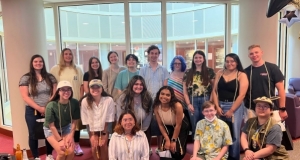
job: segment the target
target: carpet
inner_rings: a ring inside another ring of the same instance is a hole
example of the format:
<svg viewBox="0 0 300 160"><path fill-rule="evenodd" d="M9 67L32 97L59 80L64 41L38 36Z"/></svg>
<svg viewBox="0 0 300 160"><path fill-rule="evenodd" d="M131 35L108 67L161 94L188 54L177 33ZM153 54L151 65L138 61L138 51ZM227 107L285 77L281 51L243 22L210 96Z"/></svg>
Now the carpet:
<svg viewBox="0 0 300 160"><path fill-rule="evenodd" d="M0 134L0 143L1 141L0 149L0 153L8 153L13 154L13 139L10 137ZM294 150L290 151L288 151L290 158L290 160L299 160L300 154L300 138L293 141L294 143ZM82 148L85 154L82 156L77 156L73 159L76 160L92 160L92 157L90 148L86 146L82 147ZM187 152L183 160L189 160L191 155L193 151L193 144L191 143L190 142L187 146ZM151 157L150 156L150 160L159 160L158 154L157 156L156 153L154 153L156 146L151 146L153 153ZM41 159L44 160L46 156L42 154ZM53 152L53 156L56 156L56 154L57 153ZM241 160L243 156L243 154L242 153L241 156Z"/></svg>

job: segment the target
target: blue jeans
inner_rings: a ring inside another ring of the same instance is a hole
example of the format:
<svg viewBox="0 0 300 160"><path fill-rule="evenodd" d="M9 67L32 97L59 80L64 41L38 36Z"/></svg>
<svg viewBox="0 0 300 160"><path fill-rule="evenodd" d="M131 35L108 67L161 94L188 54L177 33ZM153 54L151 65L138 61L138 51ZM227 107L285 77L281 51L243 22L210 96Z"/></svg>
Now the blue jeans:
<svg viewBox="0 0 300 160"><path fill-rule="evenodd" d="M244 104L242 103L236 110L233 115L234 121L231 127L229 126L231 129L232 127L231 132L233 143L230 147L229 145L229 158L227 159L234 160L239 160L240 158L240 143L241 125L243 120L244 108ZM231 107L233 103L234 102L228 102L220 101L219 103L221 108L223 111L223 113L226 113ZM219 118L226 122L232 122L232 118L227 118L223 116L222 116Z"/></svg>
<svg viewBox="0 0 300 160"><path fill-rule="evenodd" d="M40 114L40 113L37 112L37 115L34 115L34 109L32 107L28 106L26 106L25 111L25 119L27 124L29 136L29 141L28 139L30 149L34 158L35 158L39 157L38 148L38 140L36 139L34 134L35 134L34 130L36 121L36 119L38 119L42 118ZM47 155L52 154L53 149L52 147L47 140L45 140L46 148L47 151Z"/></svg>
<svg viewBox="0 0 300 160"><path fill-rule="evenodd" d="M193 97L190 97L190 102L193 103L194 111L193 115L189 110L189 112L190 120L192 128L192 136L194 136L195 131L198 120L199 121L203 119L204 119L204 115L202 113L202 106L204 102L209 100L210 97L208 96L203 97L197 96Z"/></svg>

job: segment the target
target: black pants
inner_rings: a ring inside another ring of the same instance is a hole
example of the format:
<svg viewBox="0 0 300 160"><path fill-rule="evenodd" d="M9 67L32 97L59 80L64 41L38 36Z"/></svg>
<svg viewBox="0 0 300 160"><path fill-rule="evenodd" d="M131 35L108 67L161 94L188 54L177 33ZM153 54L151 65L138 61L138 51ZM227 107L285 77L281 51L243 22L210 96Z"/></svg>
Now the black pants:
<svg viewBox="0 0 300 160"><path fill-rule="evenodd" d="M173 154L171 151L172 158L176 159L177 160L182 160L184 157L186 153L187 139L189 131L189 128L190 126L188 118L185 116L182 121L182 122L179 135L178 137L180 141L179 145L179 141L177 139L176 146L176 152ZM171 140L174 132L174 127L171 125L166 125L167 129L168 129L169 135L168 135L170 140ZM180 147L180 145L181 143L181 147L182 145L183 154L179 153L181 152Z"/></svg>
<svg viewBox="0 0 300 160"><path fill-rule="evenodd" d="M39 112L37 112L37 115L34 115L34 109L32 107L26 106L25 113L25 119L27 124L29 136L29 146L33 156L35 158L39 157L38 148L38 139L35 139L34 131L36 119L38 119L42 118ZM46 148L47 155L52 154L53 148L49 143L47 140L45 140Z"/></svg>

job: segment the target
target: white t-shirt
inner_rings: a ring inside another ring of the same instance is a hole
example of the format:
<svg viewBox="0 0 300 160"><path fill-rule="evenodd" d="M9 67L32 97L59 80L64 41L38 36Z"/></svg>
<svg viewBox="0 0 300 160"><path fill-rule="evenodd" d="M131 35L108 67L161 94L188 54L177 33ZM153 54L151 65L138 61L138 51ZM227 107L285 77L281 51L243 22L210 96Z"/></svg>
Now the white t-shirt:
<svg viewBox="0 0 300 160"><path fill-rule="evenodd" d="M103 131L105 126L105 123L108 122L113 122L115 117L115 104L112 98L108 96L109 97L101 97L99 105L96 105L93 101L92 106L92 108L89 107L87 102L86 98L83 99L81 103L81 116L82 124L85 125L89 125L89 127L90 131L94 132L95 131Z"/></svg>

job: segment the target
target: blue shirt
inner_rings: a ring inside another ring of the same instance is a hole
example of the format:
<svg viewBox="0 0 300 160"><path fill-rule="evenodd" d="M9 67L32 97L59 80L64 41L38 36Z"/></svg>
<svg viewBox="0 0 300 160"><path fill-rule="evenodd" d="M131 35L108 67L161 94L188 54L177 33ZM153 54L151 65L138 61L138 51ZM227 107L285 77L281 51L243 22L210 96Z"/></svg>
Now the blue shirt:
<svg viewBox="0 0 300 160"><path fill-rule="evenodd" d="M126 70L124 70L120 72L119 73L116 79L115 86L113 87L122 91L126 88L128 84L132 77L139 74L139 71L134 72L130 72L127 68Z"/></svg>
<svg viewBox="0 0 300 160"><path fill-rule="evenodd" d="M147 88L150 93L152 98L154 99L156 95L156 94L159 90L164 84L163 84L165 80L169 78L169 74L166 68L158 64L157 68L153 71L153 70L149 64L148 64L141 68L139 73L144 79L146 83Z"/></svg>

